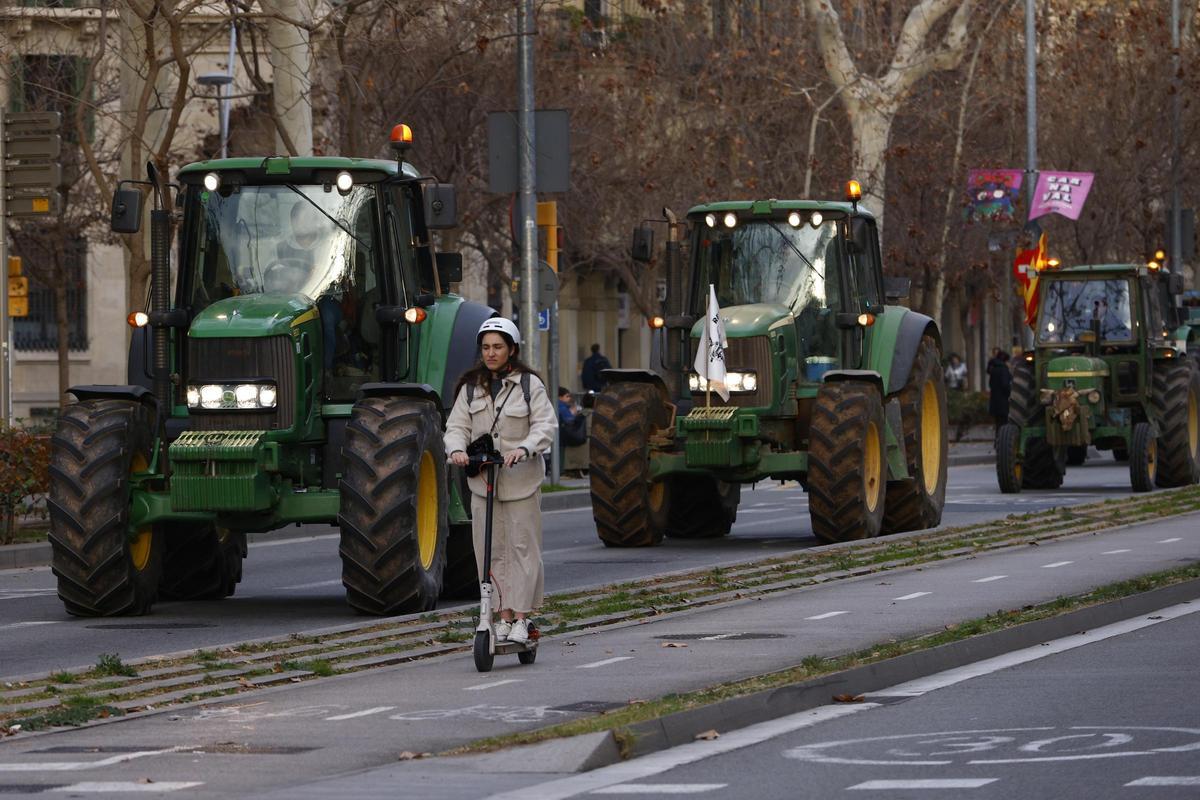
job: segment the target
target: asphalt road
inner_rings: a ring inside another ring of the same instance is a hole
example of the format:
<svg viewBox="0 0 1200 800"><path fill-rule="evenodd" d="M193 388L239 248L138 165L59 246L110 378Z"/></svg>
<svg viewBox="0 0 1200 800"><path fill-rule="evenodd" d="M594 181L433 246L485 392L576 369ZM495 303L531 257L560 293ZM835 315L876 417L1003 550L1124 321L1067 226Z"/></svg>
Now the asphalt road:
<svg viewBox="0 0 1200 800"><path fill-rule="evenodd" d="M1054 642L972 666L978 676L955 682L949 672L866 696L866 703L831 706L748 728L711 743L697 743L567 779L527 786L502 795L547 798L613 795L632 798L658 798L671 793L704 797L773 798L949 798L979 800L1014 798L1194 798L1200 796L1200 722L1195 699L1200 691L1200 612L1193 602L1115 626L1111 638L1039 659L1038 650L1054 649Z"/></svg>
<svg viewBox="0 0 1200 800"><path fill-rule="evenodd" d="M92 665L101 653L118 653L124 659L238 642L344 624L358 619L343 601L336 532L327 526L308 526L307 538L264 541L251 546L243 581L234 597L218 602L158 603L149 617L78 620L67 615L55 595L54 578L47 567L0 571L0 632L6 644L0 654L0 678ZM544 528L547 591L597 585L651 574L726 564L816 546L811 534L806 495L795 485L760 484L756 489L744 488L738 518L731 536L720 540L698 541L667 540L661 548L625 550L606 548L596 538L589 508L546 512ZM992 465L952 467L943 524L958 525L1004 517L1008 514L1129 495L1128 469L1103 458L1070 470L1061 491L1000 495Z"/></svg>

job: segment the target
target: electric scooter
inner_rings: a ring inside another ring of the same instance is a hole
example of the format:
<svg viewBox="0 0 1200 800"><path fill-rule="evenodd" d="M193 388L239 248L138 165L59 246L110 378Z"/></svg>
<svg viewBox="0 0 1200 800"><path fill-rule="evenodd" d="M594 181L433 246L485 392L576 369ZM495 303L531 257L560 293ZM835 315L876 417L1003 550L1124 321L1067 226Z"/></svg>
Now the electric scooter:
<svg viewBox="0 0 1200 800"><path fill-rule="evenodd" d="M496 470L504 464L499 452L492 451L484 454L469 456L473 465L486 470L486 507L483 564L483 581L480 587L481 596L479 618L473 645L475 667L480 672L488 672L492 669L495 656L517 654L520 664L531 664L535 661L540 633L530 620L528 627L529 638L526 643L507 641L497 642L492 614L491 553Z"/></svg>

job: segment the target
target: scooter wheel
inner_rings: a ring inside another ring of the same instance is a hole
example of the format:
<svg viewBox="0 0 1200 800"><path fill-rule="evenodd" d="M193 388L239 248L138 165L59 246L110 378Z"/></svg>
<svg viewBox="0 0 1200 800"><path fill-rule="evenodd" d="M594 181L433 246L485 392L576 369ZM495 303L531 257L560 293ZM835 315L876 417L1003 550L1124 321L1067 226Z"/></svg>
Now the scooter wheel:
<svg viewBox="0 0 1200 800"><path fill-rule="evenodd" d="M490 672L493 666L494 658L490 645L490 634L486 631L480 631L476 633L474 641L474 660L476 668L480 672Z"/></svg>
<svg viewBox="0 0 1200 800"><path fill-rule="evenodd" d="M533 664L536 659L537 652L536 647L532 649L524 650L517 653L520 664L526 665Z"/></svg>

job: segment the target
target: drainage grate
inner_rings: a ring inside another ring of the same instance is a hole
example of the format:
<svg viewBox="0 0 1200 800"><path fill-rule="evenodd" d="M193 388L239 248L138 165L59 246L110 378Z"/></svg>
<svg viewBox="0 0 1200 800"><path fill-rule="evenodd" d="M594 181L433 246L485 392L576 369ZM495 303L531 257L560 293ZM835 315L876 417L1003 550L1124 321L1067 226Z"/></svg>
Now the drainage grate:
<svg viewBox="0 0 1200 800"><path fill-rule="evenodd" d="M698 640L721 641L730 641L753 640L786 638L784 634L773 633L745 632L737 633L689 633L674 635L661 635L653 638L664 640Z"/></svg>
<svg viewBox="0 0 1200 800"><path fill-rule="evenodd" d="M598 713L624 707L628 704L625 703L601 701L583 701L573 704L554 707L548 710L555 711L585 713Z"/></svg>
<svg viewBox="0 0 1200 800"><path fill-rule="evenodd" d="M217 624L203 623L129 623L107 624L87 625L88 629L109 630L153 630L196 629L217 628Z"/></svg>

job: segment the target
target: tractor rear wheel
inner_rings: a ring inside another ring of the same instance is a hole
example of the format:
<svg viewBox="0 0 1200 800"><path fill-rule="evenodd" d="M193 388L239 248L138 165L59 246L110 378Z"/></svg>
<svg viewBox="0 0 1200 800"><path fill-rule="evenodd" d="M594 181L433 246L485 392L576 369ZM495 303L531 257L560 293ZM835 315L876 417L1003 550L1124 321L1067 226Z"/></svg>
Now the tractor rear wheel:
<svg viewBox="0 0 1200 800"><path fill-rule="evenodd" d="M149 469L155 437L151 412L139 402L116 399L101 399L69 404L63 411L51 443L49 510L52 572L57 576L58 594L68 613L82 617L147 614L157 596L161 566L161 533L151 525L130 531L131 476Z"/></svg>
<svg viewBox="0 0 1200 800"><path fill-rule="evenodd" d="M1027 440L1022 465L1023 488L1032 489L1056 489L1061 486L1065 470L1066 456L1065 448L1059 448L1058 452L1042 437ZM1035 378L1032 365L1023 361L1013 369L1008 422L1019 427L1044 424L1044 408L1037 402Z"/></svg>
<svg viewBox="0 0 1200 800"><path fill-rule="evenodd" d="M1002 493L1009 494L1020 493L1022 486L1022 479L1023 467L1019 456L1020 428L1012 423L1006 423L1000 427L996 437L996 465L998 481Z"/></svg>
<svg viewBox="0 0 1200 800"><path fill-rule="evenodd" d="M669 513L666 535L674 538L689 539L716 538L728 535L735 520L740 499L740 484L720 481L707 475L674 475L669 479L668 490L670 496Z"/></svg>
<svg viewBox="0 0 1200 800"><path fill-rule="evenodd" d="M471 524L450 525L446 551L446 564L443 575L441 598L459 600L478 596L480 583L474 550ZM471 502L467 494L467 503Z"/></svg>
<svg viewBox="0 0 1200 800"><path fill-rule="evenodd" d="M349 604L364 614L388 615L434 609L442 587L448 529L446 473L440 414L428 401L404 397L367 397L355 404L347 427L343 447L344 472L340 483L341 505L338 521L341 531L339 551L343 565L342 578Z"/></svg>
<svg viewBox="0 0 1200 800"><path fill-rule="evenodd" d="M165 543L159 593L163 599L182 600L216 600L233 595L242 577L243 558L248 554L245 533L235 533L211 523L191 526L180 526L182 530L172 532Z"/></svg>
<svg viewBox="0 0 1200 800"><path fill-rule="evenodd" d="M888 483L882 529L885 534L936 527L940 523L945 500L948 455L947 432L947 402L944 373L941 367L937 342L932 336L924 335L906 383L899 395L902 424L902 432L909 478Z"/></svg>
<svg viewBox="0 0 1200 800"><path fill-rule="evenodd" d="M885 506L886 454L884 414L879 392L874 385L856 382L822 383L813 408L810 429L809 469L807 474L811 523L815 536L826 543L874 537L880 533Z"/></svg>
<svg viewBox="0 0 1200 800"><path fill-rule="evenodd" d="M657 389L651 384L628 382L609 385L596 399L592 419L589 458L589 479L593 513L598 534L604 545L618 547L654 546L661 543L669 518L669 487L665 481L651 482L650 477L649 440L654 431L666 425L666 412Z"/></svg>
<svg viewBox="0 0 1200 800"><path fill-rule="evenodd" d="M1079 466L1085 464L1087 457L1087 445L1079 445L1077 446L1068 446L1066 454L1066 463L1070 466Z"/></svg>
<svg viewBox="0 0 1200 800"><path fill-rule="evenodd" d="M1190 358L1155 365L1152 402L1162 431L1158 443L1158 464L1157 485L1165 488L1191 485L1200 481L1200 370Z"/></svg>
<svg viewBox="0 0 1200 800"><path fill-rule="evenodd" d="M1153 490L1158 471L1158 446L1149 423L1139 422L1134 425L1132 436L1129 462L1132 489L1136 492L1147 492Z"/></svg>

